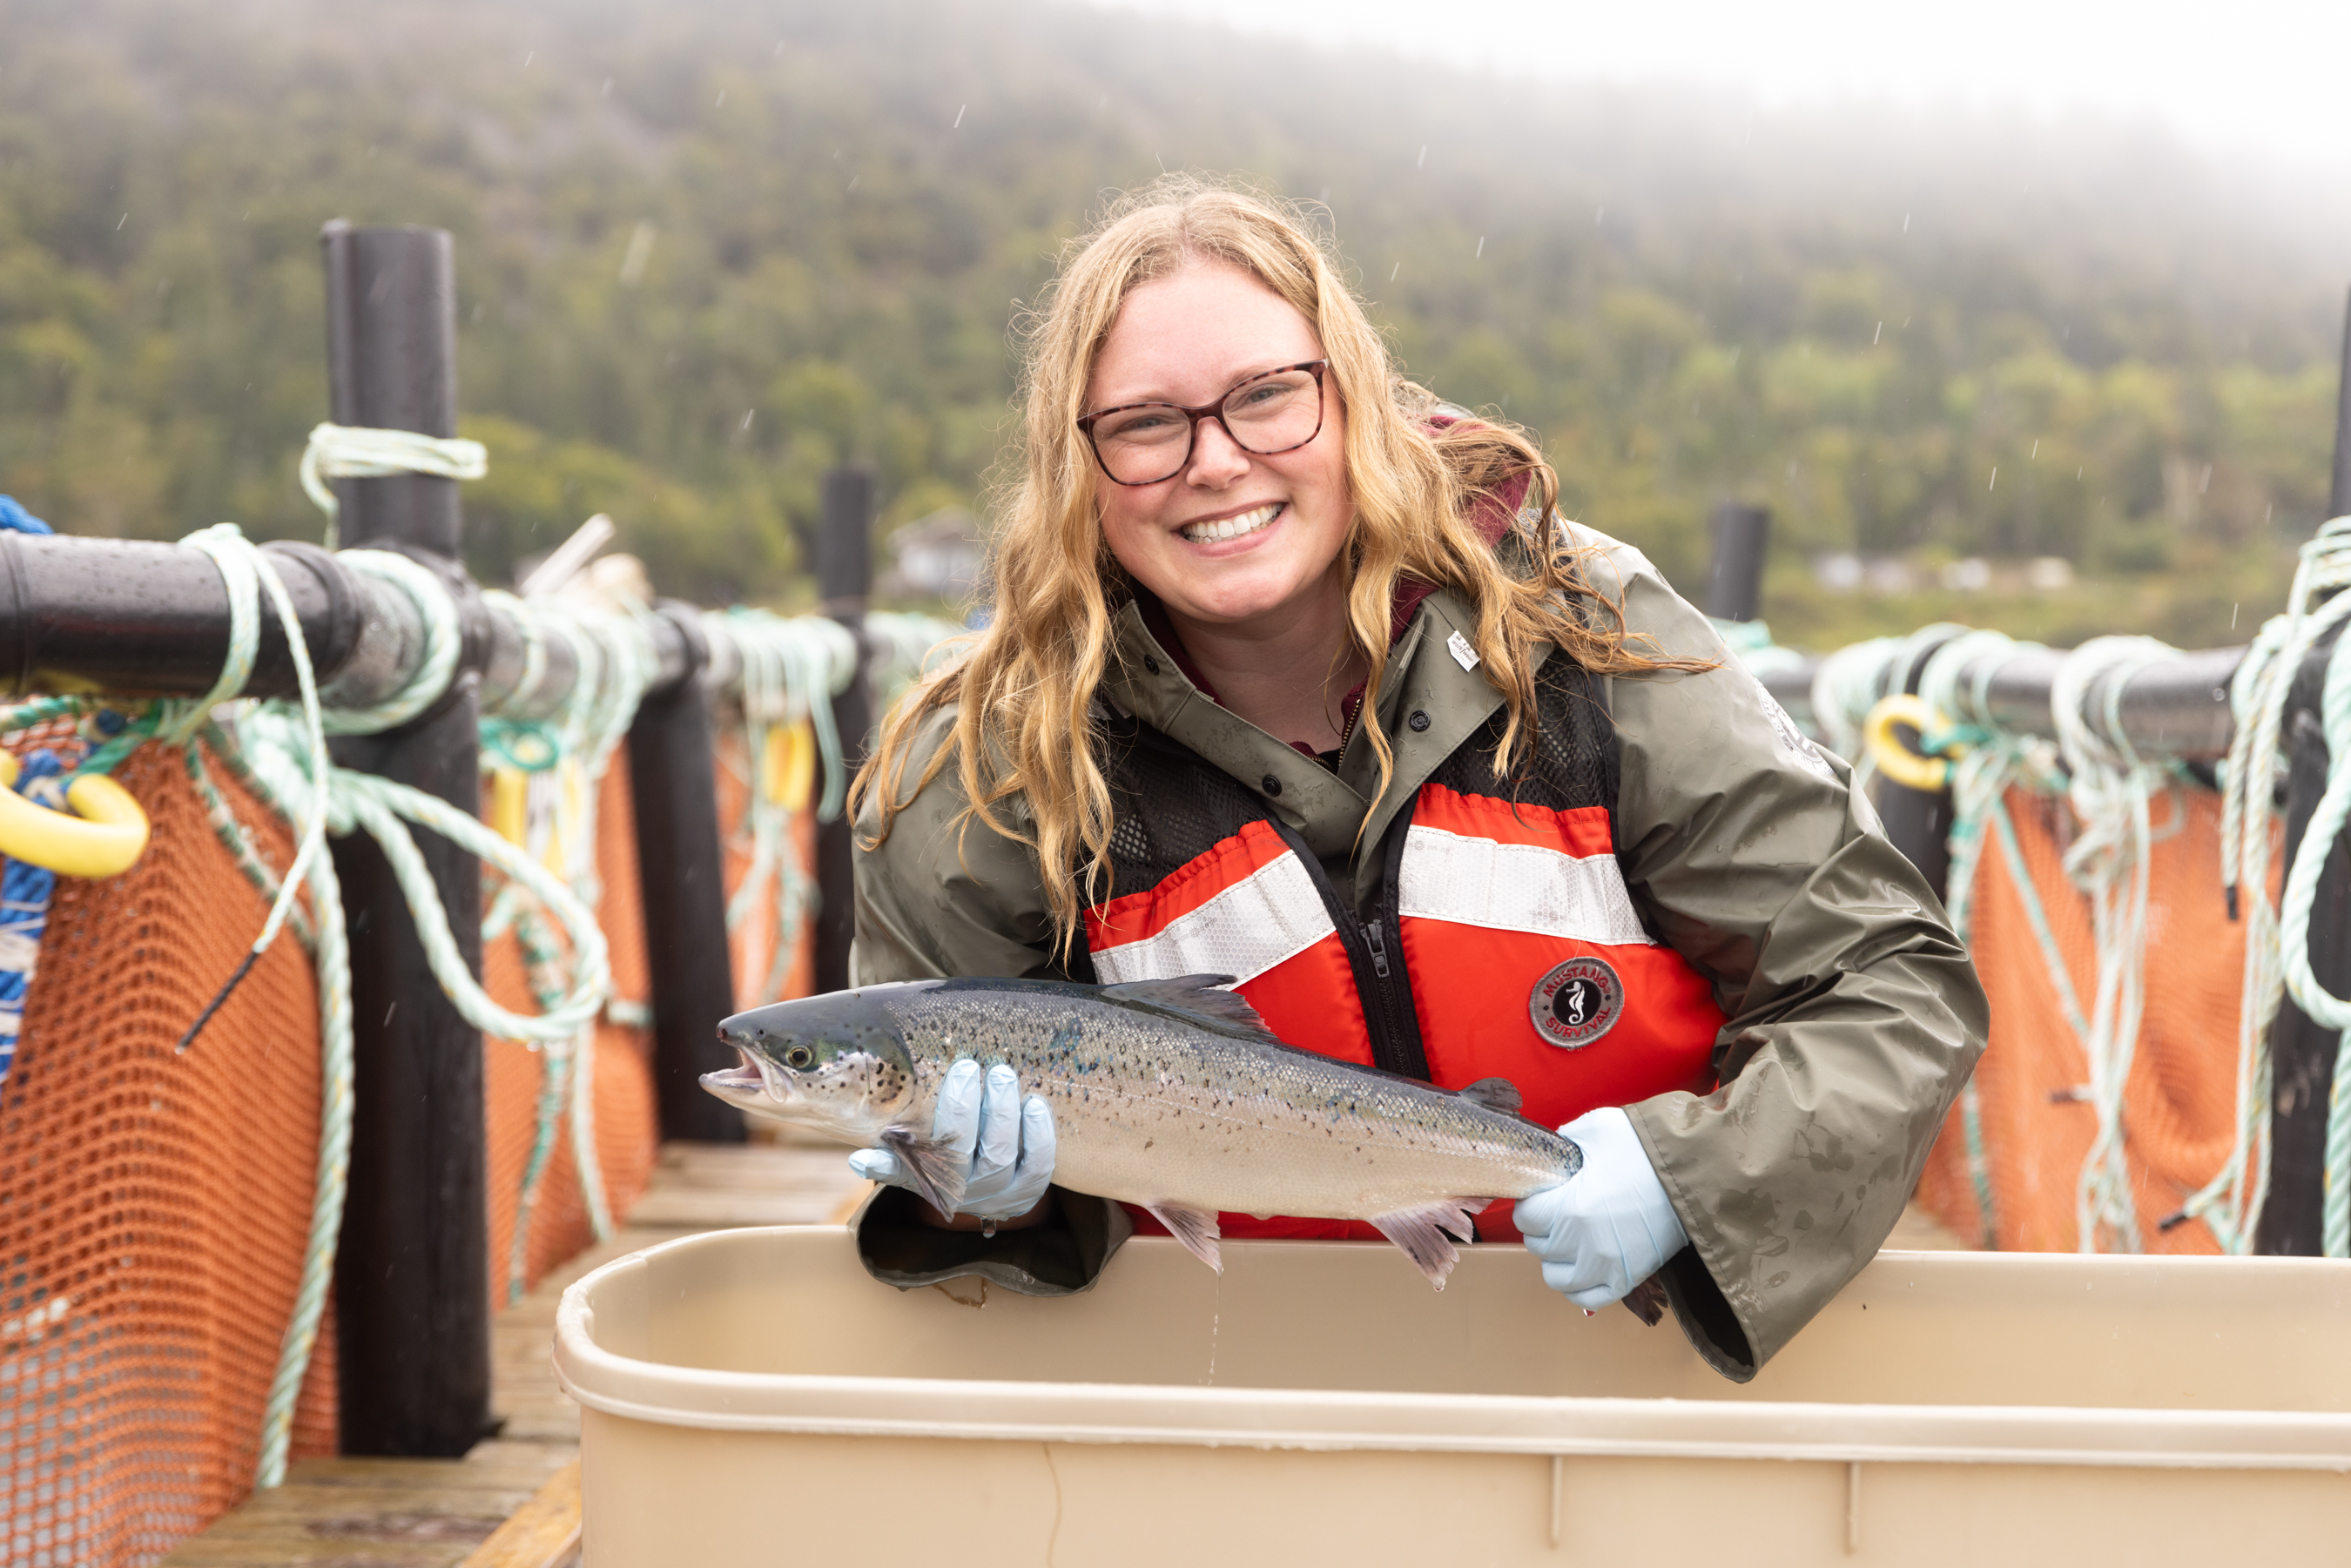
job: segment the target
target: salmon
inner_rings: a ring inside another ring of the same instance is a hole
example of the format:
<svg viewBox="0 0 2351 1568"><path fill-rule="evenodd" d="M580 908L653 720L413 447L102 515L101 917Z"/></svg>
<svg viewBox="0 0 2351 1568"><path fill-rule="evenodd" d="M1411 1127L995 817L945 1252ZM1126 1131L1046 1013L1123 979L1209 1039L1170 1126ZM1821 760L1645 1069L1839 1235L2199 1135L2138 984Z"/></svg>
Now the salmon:
<svg viewBox="0 0 2351 1568"><path fill-rule="evenodd" d="M930 1134L939 1083L957 1058L1011 1067L1025 1092L1044 1097L1055 1119L1057 1185L1147 1208L1191 1251L1219 1270L1219 1212L1356 1219L1376 1227L1441 1290L1479 1212L1496 1199L1518 1199L1573 1176L1583 1160L1577 1145L1520 1116L1518 1091L1498 1077L1454 1092L1295 1048L1280 1041L1226 976L1201 975L1103 987L1002 978L962 978L873 986L759 1008L725 1020L719 1035L740 1054L739 1067L703 1076L705 1088L746 1111L897 1154L914 1190L943 1212L956 1207L965 1166Z"/></svg>

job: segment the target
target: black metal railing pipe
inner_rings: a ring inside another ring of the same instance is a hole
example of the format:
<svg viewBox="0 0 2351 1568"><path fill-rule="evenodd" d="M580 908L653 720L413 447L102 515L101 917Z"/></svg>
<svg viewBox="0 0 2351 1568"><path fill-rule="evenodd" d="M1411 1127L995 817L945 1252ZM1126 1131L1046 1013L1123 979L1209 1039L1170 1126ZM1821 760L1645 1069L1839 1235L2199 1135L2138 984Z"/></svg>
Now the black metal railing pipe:
<svg viewBox="0 0 2351 1568"><path fill-rule="evenodd" d="M2246 651L2241 647L2198 651L2127 674L2118 708L2124 735L2143 755L2196 760L2225 756L2234 731L2228 694L2230 683ZM1987 698L1993 717L2007 730L2053 738L2056 735L2051 695L2062 653L2027 649L2004 656L1988 681ZM1811 691L1819 661L1807 659L1801 667L1767 673L1762 682L1791 715L1808 721L1813 718ZM2103 688L2094 685L2088 699L2094 708L2103 702ZM1962 672L1963 685L1973 674L1972 664Z"/></svg>
<svg viewBox="0 0 2351 1568"><path fill-rule="evenodd" d="M193 697L211 689L229 651L227 590L209 557L164 542L0 533L0 678L7 695L83 693ZM323 698L329 706L360 709L391 697L412 680L425 656L425 619L405 592L309 544L277 540L262 546L288 591ZM535 670L526 627L500 603L463 591L457 597L460 619L479 670L478 703L485 713L510 718L547 718L559 712L579 681L580 662L562 635L542 637ZM256 660L246 694L291 699L298 690L293 662L274 609L265 598L259 620ZM646 619L659 669L650 693L665 692L700 667L698 627L690 633L673 614Z"/></svg>

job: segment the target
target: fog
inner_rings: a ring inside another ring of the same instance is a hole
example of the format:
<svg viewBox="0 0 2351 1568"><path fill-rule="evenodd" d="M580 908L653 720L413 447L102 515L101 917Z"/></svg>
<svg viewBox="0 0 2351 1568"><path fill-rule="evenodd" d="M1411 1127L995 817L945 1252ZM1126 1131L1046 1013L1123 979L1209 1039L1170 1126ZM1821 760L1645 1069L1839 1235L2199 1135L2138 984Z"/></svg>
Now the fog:
<svg viewBox="0 0 2351 1568"><path fill-rule="evenodd" d="M1971 0L1970 5L1890 5L1879 0L1787 0L1766 7L1734 0L1677 0L1633 5L1579 0L1497 0L1464 15L1406 0L1102 0L1107 7L1325 43L1369 44L1410 57L1557 82L1676 83L1705 86L1768 107L1882 104L1913 109L1966 107L2053 117L2079 111L2167 127L2202 149L2328 167L2339 182L2351 171L2339 110L2342 61L2351 57L2351 7L2321 0L2238 0L2226 7L2181 0Z"/></svg>

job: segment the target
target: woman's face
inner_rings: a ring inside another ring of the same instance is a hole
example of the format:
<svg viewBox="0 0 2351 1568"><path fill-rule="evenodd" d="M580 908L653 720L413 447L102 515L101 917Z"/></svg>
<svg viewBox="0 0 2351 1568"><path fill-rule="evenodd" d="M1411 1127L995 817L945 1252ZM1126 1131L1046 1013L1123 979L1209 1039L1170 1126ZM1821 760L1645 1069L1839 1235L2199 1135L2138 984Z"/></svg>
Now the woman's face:
<svg viewBox="0 0 2351 1568"><path fill-rule="evenodd" d="M1264 618L1285 619L1322 594L1340 591L1337 561L1353 517L1344 462L1344 410L1326 371L1322 427L1312 441L1287 452L1260 455L1241 449L1215 419L1198 422L1188 460L1179 473L1154 484L1123 486L1097 473L1104 534L1114 559L1180 620L1239 627ZM1191 407L1214 402L1251 375L1322 358L1323 348L1305 317L1253 277L1227 264L1200 263L1138 287L1126 298L1097 361L1085 400L1090 411L1150 401Z"/></svg>

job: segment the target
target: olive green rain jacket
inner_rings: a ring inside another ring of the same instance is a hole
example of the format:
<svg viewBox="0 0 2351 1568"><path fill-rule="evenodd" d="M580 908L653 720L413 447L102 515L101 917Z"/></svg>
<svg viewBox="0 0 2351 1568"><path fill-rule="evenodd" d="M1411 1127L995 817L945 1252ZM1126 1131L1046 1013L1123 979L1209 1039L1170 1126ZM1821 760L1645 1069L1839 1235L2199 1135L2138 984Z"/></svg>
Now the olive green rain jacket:
<svg viewBox="0 0 2351 1568"><path fill-rule="evenodd" d="M1616 849L1630 896L1651 929L1705 976L1726 1019L1714 1045L1719 1087L1709 1095L1669 1092L1625 1107L1691 1240L1665 1272L1677 1319L1710 1365L1737 1382L1748 1380L1875 1255L1904 1207L1939 1127L1984 1044L1988 1003L1933 891L1885 833L1845 764L1817 750L1639 551L1577 528L1578 541L1598 548L1584 570L1604 598L1617 600L1641 650L1720 662L1706 673L1611 677L1604 688L1621 748ZM1260 793L1320 857L1334 886L1360 902L1378 872L1373 847L1426 777L1501 704L1501 695L1446 651L1450 632L1474 637L1475 615L1442 591L1425 600L1395 648L1376 711L1395 747L1395 773L1383 793L1371 745L1358 726L1333 772L1196 691L1129 604L1115 622L1120 655L1103 695ZM1057 977L1050 915L1032 853L977 822L958 834L963 799L948 768L895 819L884 841L858 854L854 984L959 976ZM989 1238L921 1226L909 1196L885 1187L859 1219L860 1251L877 1278L908 1286L975 1272L1015 1290L1050 1295L1089 1287L1129 1228L1118 1206L1065 1192L1051 1222ZM935 715L919 738L908 779L944 739L950 718ZM879 827L871 798L858 823L862 841ZM1418 733L1397 721L1416 709L1437 721Z"/></svg>

